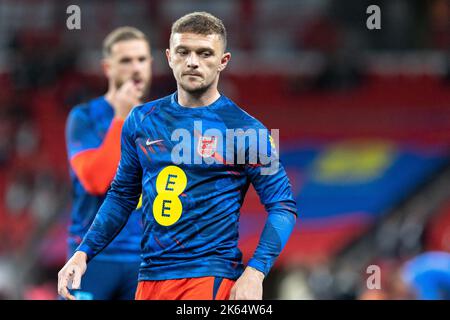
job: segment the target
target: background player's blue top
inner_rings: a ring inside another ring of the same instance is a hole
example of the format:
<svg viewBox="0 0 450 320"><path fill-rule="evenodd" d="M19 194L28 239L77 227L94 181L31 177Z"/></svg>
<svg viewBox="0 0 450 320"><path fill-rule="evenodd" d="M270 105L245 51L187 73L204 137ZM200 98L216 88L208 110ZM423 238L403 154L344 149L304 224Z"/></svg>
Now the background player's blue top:
<svg viewBox="0 0 450 320"><path fill-rule="evenodd" d="M86 103L75 107L71 111L67 120L66 133L66 143L69 160L83 151L98 148L102 143L114 116L114 110L103 96ZM91 195L84 187L70 165L70 176L72 184L72 200L71 223L69 229L69 236L68 240L69 252L69 256L71 256L88 230L105 198L105 195ZM100 255L95 259L106 261L140 261L140 243L142 235L142 227L141 210L136 210L131 216L128 222L120 233Z"/></svg>
<svg viewBox="0 0 450 320"><path fill-rule="evenodd" d="M291 233L296 217L296 206L284 168L280 165L274 174L262 175L260 171L267 167L258 157L258 163L250 163L249 148L255 141L240 147L230 148L217 138L221 133L225 138L227 129L265 129L261 123L245 112L223 95L212 104L204 107L190 108L179 106L176 94L136 107L125 121L122 133L122 153L119 167L106 200L102 206L89 232L78 249L87 253L89 260L104 248L126 221L129 214L136 205L142 188L144 220L143 252L139 280L158 280L210 276L216 276L234 279L239 277L243 270L242 255L237 246L238 241L239 211L250 183L254 186L269 215L258 247L249 265L267 274ZM235 156L245 154L244 164L224 163L229 151L233 151ZM268 155L275 151L268 139L261 149ZM219 161L214 164L205 164L213 157ZM200 159L201 164L191 163Z"/></svg>
<svg viewBox="0 0 450 320"><path fill-rule="evenodd" d="M431 300L450 299L450 253L446 252L427 252L416 257L409 261L405 266L403 272L403 280L414 289L418 299Z"/></svg>

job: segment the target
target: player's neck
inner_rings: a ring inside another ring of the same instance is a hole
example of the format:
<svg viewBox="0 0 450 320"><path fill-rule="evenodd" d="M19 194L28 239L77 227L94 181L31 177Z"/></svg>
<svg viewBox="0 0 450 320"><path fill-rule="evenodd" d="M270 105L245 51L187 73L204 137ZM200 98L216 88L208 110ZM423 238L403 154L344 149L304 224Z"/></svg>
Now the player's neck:
<svg viewBox="0 0 450 320"><path fill-rule="evenodd" d="M220 94L217 88L213 88L197 95L186 91L179 87L177 92L178 96L178 102L181 106L193 108L198 107L207 106L215 102L220 96Z"/></svg>
<svg viewBox="0 0 450 320"><path fill-rule="evenodd" d="M106 101L111 104L111 103L113 99L113 94L112 90L108 90L105 94L104 96Z"/></svg>

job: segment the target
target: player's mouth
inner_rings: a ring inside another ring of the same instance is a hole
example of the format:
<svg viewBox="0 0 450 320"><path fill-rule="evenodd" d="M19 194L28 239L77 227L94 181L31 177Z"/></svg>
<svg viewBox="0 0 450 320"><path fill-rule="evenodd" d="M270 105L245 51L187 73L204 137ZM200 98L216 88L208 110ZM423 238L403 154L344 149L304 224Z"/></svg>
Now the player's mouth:
<svg viewBox="0 0 450 320"><path fill-rule="evenodd" d="M133 83L134 84L136 88L141 89L143 89L145 85L144 80L142 79L132 79Z"/></svg>
<svg viewBox="0 0 450 320"><path fill-rule="evenodd" d="M201 77L201 74L197 73L183 73L183 76L197 77Z"/></svg>

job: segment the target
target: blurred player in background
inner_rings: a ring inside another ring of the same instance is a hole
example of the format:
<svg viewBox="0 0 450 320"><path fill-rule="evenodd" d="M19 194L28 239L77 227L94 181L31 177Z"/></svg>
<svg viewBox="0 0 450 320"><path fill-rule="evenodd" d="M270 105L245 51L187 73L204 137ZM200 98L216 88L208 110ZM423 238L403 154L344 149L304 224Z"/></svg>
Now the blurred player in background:
<svg viewBox="0 0 450 320"><path fill-rule="evenodd" d="M428 251L413 257L403 262L399 261L388 261L382 269L382 273L383 283L380 289L375 290L365 288L358 298L362 300L410 300L414 299L423 300L450 300L450 253L441 251Z"/></svg>
<svg viewBox="0 0 450 320"><path fill-rule="evenodd" d="M110 33L105 39L103 45L103 69L108 81L108 90L105 95L73 108L69 115L66 126L66 142L70 165L70 174L73 191L72 212L68 243L70 258L73 254L91 225L103 201L113 179L120 159L120 138L125 119L133 108L142 103L151 83L151 55L149 41L141 31L131 27L121 27ZM139 207L133 212L127 224L116 230L117 236L103 251L90 262L88 270L82 280L80 290L73 292L78 299L133 299L136 288L140 261L142 230L142 211Z"/></svg>
<svg viewBox="0 0 450 320"><path fill-rule="evenodd" d="M118 170L110 190L91 227L76 252L59 273L58 293L65 298L75 299L66 288L72 284L77 287L89 261L103 250L126 223L129 215L138 202L141 189L144 214L143 261L141 265L136 299L262 299L262 282L289 238L296 220L297 210L287 175L281 164L269 174L262 173L268 168L262 157L276 154L275 147L263 125L218 91L219 74L226 67L231 55L226 50L226 31L221 20L205 12L195 12L182 17L173 24L169 48L165 52L177 83L177 91L171 95L135 108L125 122L122 135L122 154ZM269 214L257 248L245 271L238 245L239 211L251 182ZM224 149L218 136L223 135L227 128L260 130L264 132L262 142L264 150L256 163L250 162L252 142L243 148L227 145ZM228 153L230 146L233 155L245 157L245 164L229 161ZM215 129L216 135L203 135L207 129ZM204 163L212 158L218 161L214 164ZM198 163L191 161L196 156L203 160ZM227 150L227 157L220 150ZM181 147L184 151L176 152Z"/></svg>
<svg viewBox="0 0 450 320"><path fill-rule="evenodd" d="M431 251L419 255L409 260L402 269L402 280L412 293L416 299L427 300L450 300L450 253L444 252Z"/></svg>

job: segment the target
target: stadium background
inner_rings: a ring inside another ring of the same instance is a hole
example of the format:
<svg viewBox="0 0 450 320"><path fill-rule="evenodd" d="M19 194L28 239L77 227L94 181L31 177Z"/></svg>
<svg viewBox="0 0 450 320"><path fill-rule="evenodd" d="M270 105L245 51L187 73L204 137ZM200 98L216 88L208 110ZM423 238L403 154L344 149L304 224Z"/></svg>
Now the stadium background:
<svg viewBox="0 0 450 320"><path fill-rule="evenodd" d="M159 97L175 91L175 84L163 54L174 19L190 11L206 10L222 18L228 30L232 61L221 77L221 90L270 128L279 128L281 156L292 182L301 217L286 248L265 283L265 297L275 299L358 299L365 292L368 265L375 264L381 267L382 287L389 292L392 277L404 261L424 251L450 249L450 2L446 0L333 1L329 0L247 0L209 1L195 0L85 1L0 0L0 299L56 299L57 272L65 261L65 241L70 205L70 190L64 140L65 118L73 105L105 92L107 84L100 70L101 41L115 26L130 25L140 28L150 37L154 56L154 75L151 98ZM240 246L247 260L255 246L265 220L265 213L252 189L242 210ZM375 3L381 7L381 30L368 30L366 7ZM68 30L66 9L71 3L81 7L81 30ZM394 293L386 298L397 298Z"/></svg>

